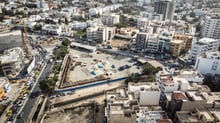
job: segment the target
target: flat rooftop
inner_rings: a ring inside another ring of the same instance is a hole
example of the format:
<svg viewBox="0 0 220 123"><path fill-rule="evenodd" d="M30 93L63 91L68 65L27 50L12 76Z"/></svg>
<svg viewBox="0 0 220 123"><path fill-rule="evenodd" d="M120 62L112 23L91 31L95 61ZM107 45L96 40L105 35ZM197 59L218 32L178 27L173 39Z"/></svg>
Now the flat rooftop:
<svg viewBox="0 0 220 123"><path fill-rule="evenodd" d="M179 111L181 112L177 112L176 114L179 120L182 121L187 121L191 122L200 123L200 119L199 119L198 115L194 114L196 115L189 114L191 113L188 111Z"/></svg>
<svg viewBox="0 0 220 123"><path fill-rule="evenodd" d="M197 43L198 44L207 44L218 41L216 39L208 38L204 38L200 39Z"/></svg>
<svg viewBox="0 0 220 123"><path fill-rule="evenodd" d="M218 108L219 109L211 108L207 110L211 111L209 112L212 113L219 121L220 119L220 109Z"/></svg>
<svg viewBox="0 0 220 123"><path fill-rule="evenodd" d="M19 58L19 56L22 51L22 49L18 47L10 49L9 49L5 51L4 50L4 54L0 56L0 58L1 64L5 64L15 62L17 62Z"/></svg>
<svg viewBox="0 0 220 123"><path fill-rule="evenodd" d="M173 77L166 76L162 76L164 77L160 77L160 80L165 84L169 84L174 83L174 82L172 78Z"/></svg>
<svg viewBox="0 0 220 123"><path fill-rule="evenodd" d="M144 83L129 83L128 86L128 90L132 92L134 92L138 90L138 91L142 90L143 91L160 91L159 87L159 83L158 85L155 85L155 83L148 82L150 83L146 82L142 82Z"/></svg>
<svg viewBox="0 0 220 123"><path fill-rule="evenodd" d="M204 100L203 96L201 94L200 95L198 91L188 91L187 93L189 96L193 98L193 100Z"/></svg>
<svg viewBox="0 0 220 123"><path fill-rule="evenodd" d="M180 44L184 42L184 40L171 40L171 43Z"/></svg>
<svg viewBox="0 0 220 123"><path fill-rule="evenodd" d="M21 31L19 30L14 31L5 33L0 33L0 37L2 37L14 35L21 35Z"/></svg>

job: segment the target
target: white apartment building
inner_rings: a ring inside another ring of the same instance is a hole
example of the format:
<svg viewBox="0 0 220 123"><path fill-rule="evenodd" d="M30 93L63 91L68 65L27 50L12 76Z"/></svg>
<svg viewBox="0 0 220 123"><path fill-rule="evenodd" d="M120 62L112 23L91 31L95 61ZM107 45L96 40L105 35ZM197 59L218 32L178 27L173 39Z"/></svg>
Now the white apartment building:
<svg viewBox="0 0 220 123"><path fill-rule="evenodd" d="M144 82L142 83L129 83L128 86L128 92L133 92L136 99L140 99L138 100L140 104L141 105L159 105L160 96L161 92L159 88L159 84L157 83L150 83Z"/></svg>
<svg viewBox="0 0 220 123"><path fill-rule="evenodd" d="M158 81L160 84L161 91L165 93L169 93L171 92L180 90L185 91L189 88L189 83L186 79L177 77L163 76L161 76L158 80Z"/></svg>
<svg viewBox="0 0 220 123"><path fill-rule="evenodd" d="M117 9L123 5L121 4L115 4L111 5L103 7L89 8L89 14L90 16L99 15L97 14L102 15L104 13L109 13L107 12L113 11Z"/></svg>
<svg viewBox="0 0 220 123"><path fill-rule="evenodd" d="M203 83L204 77L199 71L192 69L185 69L177 70L173 68L169 69L168 67L164 67L162 71L159 71L156 75L157 82L158 81L160 81L160 77L164 77L162 76L169 77L177 77L182 78L188 81L188 82L195 83Z"/></svg>
<svg viewBox="0 0 220 123"><path fill-rule="evenodd" d="M162 21L163 19L163 14L158 14L149 12L141 11L140 14L140 16L149 20L155 20Z"/></svg>
<svg viewBox="0 0 220 123"><path fill-rule="evenodd" d="M80 22L76 21L72 23L72 29L83 29L87 28L88 25L87 22Z"/></svg>
<svg viewBox="0 0 220 123"><path fill-rule="evenodd" d="M158 50L158 34L151 34L153 35L149 35L149 37L147 43L146 51L151 52L157 52Z"/></svg>
<svg viewBox="0 0 220 123"><path fill-rule="evenodd" d="M62 29L60 25L47 24L43 26L42 29L42 33L48 34L61 35L62 31Z"/></svg>
<svg viewBox="0 0 220 123"><path fill-rule="evenodd" d="M214 13L216 14L210 14L206 16L205 15L204 23L202 25L202 37L207 38L209 38L220 39L220 16L219 12L218 14Z"/></svg>
<svg viewBox="0 0 220 123"><path fill-rule="evenodd" d="M195 65L195 69L196 69L203 74L210 74L214 75L216 74L220 74L220 52L218 51L213 51L215 52L210 51L208 52L207 52L203 55L201 55L201 56L197 58Z"/></svg>
<svg viewBox="0 0 220 123"><path fill-rule="evenodd" d="M147 44L148 34L144 32L139 32L138 34L137 32L136 41L136 50L140 51L141 52L145 52L146 44Z"/></svg>
<svg viewBox="0 0 220 123"><path fill-rule="evenodd" d="M115 27L109 27L103 26L105 27L91 27L87 28L86 32L87 34L87 39L89 42L100 43L106 43L108 42L114 37L115 33Z"/></svg>
<svg viewBox="0 0 220 123"><path fill-rule="evenodd" d="M145 30L150 24L150 20L145 18L138 18L137 21L137 28L143 30Z"/></svg>
<svg viewBox="0 0 220 123"><path fill-rule="evenodd" d="M217 51L220 44L220 41L215 39L207 38L203 38L199 40L200 41L194 42L192 44L192 46L190 51L189 58L187 58L193 62L195 62L197 58L198 57L202 54L206 52L207 51Z"/></svg>
<svg viewBox="0 0 220 123"><path fill-rule="evenodd" d="M172 123L171 119L168 119L168 118L165 111L164 112L160 106L154 106L153 108L147 107L140 107L139 111L136 114L136 123Z"/></svg>
<svg viewBox="0 0 220 123"><path fill-rule="evenodd" d="M120 22L120 15L118 15L111 13L113 14L102 14L101 17L101 22L105 25L111 26Z"/></svg>
<svg viewBox="0 0 220 123"><path fill-rule="evenodd" d="M199 83L203 83L204 77L199 71L192 69L183 69L178 72L176 72L178 77L186 79L188 82Z"/></svg>
<svg viewBox="0 0 220 123"><path fill-rule="evenodd" d="M92 42L97 40L96 32L97 32L98 27L88 27L86 31L87 39L89 42Z"/></svg>

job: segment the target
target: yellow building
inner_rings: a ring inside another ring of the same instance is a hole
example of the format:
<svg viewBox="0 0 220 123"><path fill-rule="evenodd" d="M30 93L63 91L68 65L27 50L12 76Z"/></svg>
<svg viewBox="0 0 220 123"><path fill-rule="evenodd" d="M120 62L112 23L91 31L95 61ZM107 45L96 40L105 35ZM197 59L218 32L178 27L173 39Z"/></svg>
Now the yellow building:
<svg viewBox="0 0 220 123"><path fill-rule="evenodd" d="M191 48L192 41L193 37L189 35L174 35L172 39L175 40L182 40L186 43L183 45L186 45L182 48L185 48L187 50Z"/></svg>
<svg viewBox="0 0 220 123"><path fill-rule="evenodd" d="M178 57L183 49L184 45L185 45L183 40L172 40L171 43L171 52L172 56L177 57Z"/></svg>
<svg viewBox="0 0 220 123"><path fill-rule="evenodd" d="M171 50L172 56L177 57L181 55L181 52L184 52L182 51L186 52L191 48L192 38L192 36L186 35L174 35L171 42Z"/></svg>

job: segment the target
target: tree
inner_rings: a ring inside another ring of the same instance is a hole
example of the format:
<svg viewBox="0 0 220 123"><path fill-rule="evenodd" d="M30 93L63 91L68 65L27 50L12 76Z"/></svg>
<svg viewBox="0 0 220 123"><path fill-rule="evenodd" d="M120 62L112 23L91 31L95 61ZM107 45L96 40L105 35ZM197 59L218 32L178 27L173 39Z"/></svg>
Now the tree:
<svg viewBox="0 0 220 123"><path fill-rule="evenodd" d="M61 46L54 50L54 53L55 59L62 60L65 56L65 55L69 53L68 48L68 47L61 45L63 46Z"/></svg>
<svg viewBox="0 0 220 123"><path fill-rule="evenodd" d="M125 81L127 85L129 82L134 82L135 80L135 76L133 72L132 74L131 74L127 77Z"/></svg>
<svg viewBox="0 0 220 123"><path fill-rule="evenodd" d="M60 70L61 65L59 64L54 64L52 70L53 73L56 74L57 74Z"/></svg>
<svg viewBox="0 0 220 123"><path fill-rule="evenodd" d="M48 92L51 93L53 90L55 86L56 82L53 78L49 79L45 79L39 82L41 90L44 92Z"/></svg>
<svg viewBox="0 0 220 123"><path fill-rule="evenodd" d="M47 92L50 90L50 87L46 79L44 80L43 80L39 82L40 88L42 91Z"/></svg>
<svg viewBox="0 0 220 123"><path fill-rule="evenodd" d="M62 43L63 46L69 46L71 42L70 41L70 40L66 38Z"/></svg>
<svg viewBox="0 0 220 123"><path fill-rule="evenodd" d="M78 30L75 34L76 37L85 37L86 35L86 30Z"/></svg>

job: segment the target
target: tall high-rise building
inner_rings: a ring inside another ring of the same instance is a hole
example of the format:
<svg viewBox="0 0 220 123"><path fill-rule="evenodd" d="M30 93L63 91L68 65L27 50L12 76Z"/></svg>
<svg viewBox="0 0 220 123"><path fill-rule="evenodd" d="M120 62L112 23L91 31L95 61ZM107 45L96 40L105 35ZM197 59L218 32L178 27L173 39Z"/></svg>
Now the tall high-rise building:
<svg viewBox="0 0 220 123"><path fill-rule="evenodd" d="M220 14L210 14L206 16L204 20L204 23L202 25L202 33L201 31L202 37L209 38L220 39Z"/></svg>
<svg viewBox="0 0 220 123"><path fill-rule="evenodd" d="M148 36L148 34L143 32L139 32L138 34L137 32L136 43L136 49L144 52L146 47Z"/></svg>
<svg viewBox="0 0 220 123"><path fill-rule="evenodd" d="M168 20L172 21L174 12L175 11L175 7L176 1L174 0L156 0L154 6L154 12L158 14L163 14L163 20Z"/></svg>

